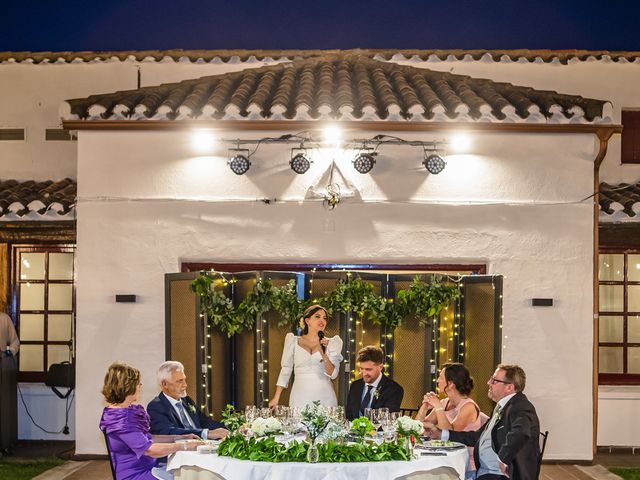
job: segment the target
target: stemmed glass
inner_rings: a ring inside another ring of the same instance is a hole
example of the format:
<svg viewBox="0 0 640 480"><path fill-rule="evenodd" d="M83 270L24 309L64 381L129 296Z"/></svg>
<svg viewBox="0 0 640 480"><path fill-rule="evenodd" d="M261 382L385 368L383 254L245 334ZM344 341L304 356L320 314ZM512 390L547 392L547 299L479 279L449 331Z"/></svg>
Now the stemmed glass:
<svg viewBox="0 0 640 480"><path fill-rule="evenodd" d="M381 426L382 424L381 409L369 409L368 413L368 417L375 429L374 439L378 437L378 430Z"/></svg>
<svg viewBox="0 0 640 480"><path fill-rule="evenodd" d="M258 408L254 405L247 405L245 408L245 420L247 424L251 425L256 418L258 418L259 414Z"/></svg>

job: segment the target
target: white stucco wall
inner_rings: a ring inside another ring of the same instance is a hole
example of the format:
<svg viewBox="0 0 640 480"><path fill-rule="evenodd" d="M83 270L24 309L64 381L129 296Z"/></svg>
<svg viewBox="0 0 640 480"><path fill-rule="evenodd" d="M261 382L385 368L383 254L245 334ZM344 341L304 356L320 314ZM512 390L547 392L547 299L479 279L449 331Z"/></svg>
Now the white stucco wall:
<svg viewBox="0 0 640 480"><path fill-rule="evenodd" d="M595 141L591 135L486 134L475 137L471 155L452 157L443 173L429 176L420 164L422 152L413 147L384 148L371 175L359 175L350 166L350 157L337 157L344 175L356 185L366 203L353 199L328 212L318 202L297 201L330 164L325 152L317 152L311 171L298 177L288 168L289 150L284 146L264 146L254 157L249 175L235 176L226 165L226 147L220 147L210 156L194 156L186 132L80 132L78 174L79 186L77 270L77 454L99 453L104 450L97 426L103 404L99 393L106 366L118 359L140 367L145 378L144 403L155 395L153 375L164 354L164 273L178 271L182 261L314 263L486 263L490 274L504 274L504 361L521 363L528 375L527 393L538 409L543 428L552 430L546 458L591 459L592 377L592 204L576 202L591 193ZM529 305L532 297L553 297L554 308L534 308ZM115 304L115 293L135 293L140 300L135 304ZM263 197L293 200L266 205L252 200ZM226 138L249 138L247 133L231 132ZM443 139L407 134L403 138ZM286 132L263 132L262 137Z"/></svg>

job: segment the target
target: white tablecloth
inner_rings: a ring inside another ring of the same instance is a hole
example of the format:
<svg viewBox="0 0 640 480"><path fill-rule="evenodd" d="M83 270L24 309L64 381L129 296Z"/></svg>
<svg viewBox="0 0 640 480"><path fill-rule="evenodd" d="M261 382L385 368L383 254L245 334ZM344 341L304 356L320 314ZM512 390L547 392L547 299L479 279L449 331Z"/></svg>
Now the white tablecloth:
<svg viewBox="0 0 640 480"><path fill-rule="evenodd" d="M463 479L468 457L467 448L450 452L445 456L424 456L412 461L367 462L353 463L318 463L314 464L291 462L276 463L239 460L227 457L220 457L216 454L206 454L179 451L169 458L167 470L174 471L177 480L213 479L220 478L227 480L386 480L408 478L443 479Z"/></svg>

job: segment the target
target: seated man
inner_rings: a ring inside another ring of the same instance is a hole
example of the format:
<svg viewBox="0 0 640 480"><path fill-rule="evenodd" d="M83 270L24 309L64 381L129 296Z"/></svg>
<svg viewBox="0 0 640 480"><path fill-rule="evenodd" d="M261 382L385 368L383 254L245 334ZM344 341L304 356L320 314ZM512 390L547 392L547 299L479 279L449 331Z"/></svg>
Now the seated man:
<svg viewBox="0 0 640 480"><path fill-rule="evenodd" d="M488 395L496 404L493 415L487 423L478 430L469 432L442 430L432 427L426 431L431 438L456 441L475 447L474 458L477 471L475 478L485 480L538 480L540 454L539 437L539 421L535 408L523 393L526 381L525 371L518 365L499 364L487 383L489 387Z"/></svg>
<svg viewBox="0 0 640 480"><path fill-rule="evenodd" d="M365 408L388 408L390 412L399 412L404 392L402 387L382 373L384 366L384 354L381 348L374 346L366 346L359 351L357 357L361 378L353 382L350 387L345 412L347 419L351 420L364 415Z"/></svg>
<svg viewBox="0 0 640 480"><path fill-rule="evenodd" d="M222 423L213 420L201 412L193 400L186 394L187 386L183 365L176 361L166 361L159 367L157 376L162 392L148 404L147 411L151 421L151 433L157 435L179 435L193 433L204 439L217 439L224 438L229 432Z"/></svg>

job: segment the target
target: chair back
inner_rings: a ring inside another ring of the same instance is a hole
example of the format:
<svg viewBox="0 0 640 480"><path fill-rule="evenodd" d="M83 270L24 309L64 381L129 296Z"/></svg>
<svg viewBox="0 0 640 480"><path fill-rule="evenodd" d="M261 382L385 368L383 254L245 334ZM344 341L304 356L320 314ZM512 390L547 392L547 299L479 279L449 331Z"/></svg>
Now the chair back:
<svg viewBox="0 0 640 480"><path fill-rule="evenodd" d="M543 431L545 432L540 432L540 438L539 436L540 444L540 454L538 464L538 477L540 473L542 461L546 445L548 439L549 431Z"/></svg>
<svg viewBox="0 0 640 480"><path fill-rule="evenodd" d="M413 417L418 413L418 409L405 408L401 408L400 411L400 415L402 416L406 416Z"/></svg>
<svg viewBox="0 0 640 480"><path fill-rule="evenodd" d="M116 475L114 460L112 456L109 439L106 430L101 430L102 432L104 437L108 455L111 471L113 480L117 480Z"/></svg>

